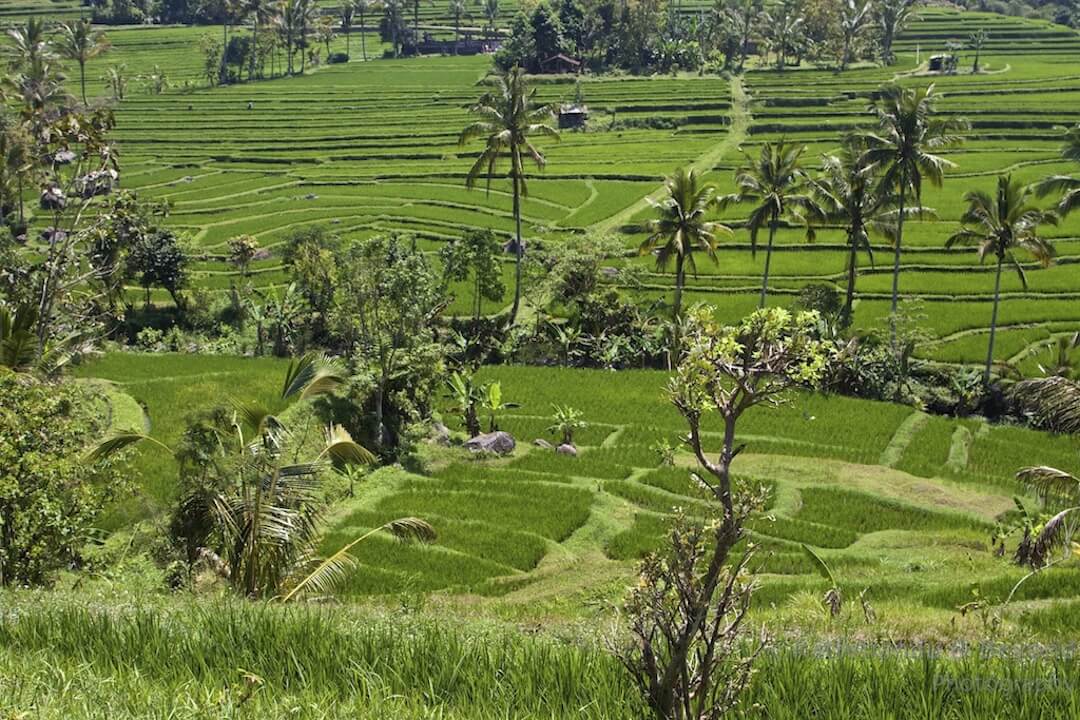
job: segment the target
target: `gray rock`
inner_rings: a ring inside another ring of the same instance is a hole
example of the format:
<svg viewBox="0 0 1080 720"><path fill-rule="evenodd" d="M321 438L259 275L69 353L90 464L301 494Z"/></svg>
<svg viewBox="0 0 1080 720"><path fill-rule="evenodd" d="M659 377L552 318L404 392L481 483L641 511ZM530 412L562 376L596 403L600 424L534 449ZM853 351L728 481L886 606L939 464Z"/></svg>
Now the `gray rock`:
<svg viewBox="0 0 1080 720"><path fill-rule="evenodd" d="M534 446L544 449L553 449L554 446L546 440L541 438L534 439Z"/></svg>
<svg viewBox="0 0 1080 720"><path fill-rule="evenodd" d="M430 439L433 444L444 446L449 446L451 434L449 429L442 422L435 422L432 428Z"/></svg>
<svg viewBox="0 0 1080 720"><path fill-rule="evenodd" d="M516 445L514 438L508 433L503 431L497 431L492 433L484 433L470 439L465 443L465 447L473 452L480 451L495 453L501 455L510 454L515 449Z"/></svg>
<svg viewBox="0 0 1080 720"><path fill-rule="evenodd" d="M576 447L572 444L563 443L559 445L556 449L556 453L564 455L573 456L577 456L578 452Z"/></svg>

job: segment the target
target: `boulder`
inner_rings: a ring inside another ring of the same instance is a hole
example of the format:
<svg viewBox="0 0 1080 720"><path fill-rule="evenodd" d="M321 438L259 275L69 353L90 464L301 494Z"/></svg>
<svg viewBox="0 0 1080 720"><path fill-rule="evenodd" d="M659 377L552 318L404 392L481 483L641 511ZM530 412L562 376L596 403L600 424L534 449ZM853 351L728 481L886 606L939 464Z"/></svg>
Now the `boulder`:
<svg viewBox="0 0 1080 720"><path fill-rule="evenodd" d="M556 453L563 455L573 456L576 457L578 453L577 448L572 444L564 443L559 445L556 449Z"/></svg>
<svg viewBox="0 0 1080 720"><path fill-rule="evenodd" d="M433 424L430 440L433 444L443 446L449 446L451 435L449 428L439 421Z"/></svg>
<svg viewBox="0 0 1080 720"><path fill-rule="evenodd" d="M480 451L493 453L501 455L510 454L515 448L516 444L514 439L509 433L502 431L480 434L466 441L465 447L474 452Z"/></svg>
<svg viewBox="0 0 1080 720"><path fill-rule="evenodd" d="M544 449L553 449L554 446L546 440L542 438L538 438L533 441L534 446Z"/></svg>

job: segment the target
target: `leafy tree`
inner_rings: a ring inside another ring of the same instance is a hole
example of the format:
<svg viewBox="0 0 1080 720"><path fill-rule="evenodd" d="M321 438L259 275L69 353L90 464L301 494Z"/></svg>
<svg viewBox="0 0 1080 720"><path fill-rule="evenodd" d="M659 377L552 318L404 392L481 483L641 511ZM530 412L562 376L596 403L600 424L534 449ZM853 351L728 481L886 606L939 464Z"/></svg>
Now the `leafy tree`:
<svg viewBox="0 0 1080 720"><path fill-rule="evenodd" d="M805 223L809 215L819 215L820 211L810 193L809 177L801 164L801 158L806 146L794 145L782 140L777 143L767 142L763 145L757 161L747 156L747 163L736 173L735 182L738 192L725 198L722 202L755 203L746 223L750 231L752 253L756 256L758 235L762 227L768 227L769 233L759 308L765 307L775 235L781 221Z"/></svg>
<svg viewBox="0 0 1080 720"><path fill-rule="evenodd" d="M736 424L745 411L757 405L780 403L792 387L816 385L822 377L829 348L817 336L818 318L814 312L794 315L780 308L760 310L733 327L719 327L711 308L700 307L691 312L687 330L687 349L668 387L672 402L686 421L689 430L687 441L703 472L698 481L713 506L714 517L703 523L678 515L663 549L642 562L639 580L624 606L632 639L617 650L657 720L680 718L721 718L731 711L749 680L752 663L767 641L764 635L756 642L744 642L744 624L754 586L746 573L754 551L753 542L729 564L729 555L744 536L745 517L761 502L759 498L744 493L736 497L731 482L731 464L743 446L736 446ZM700 424L706 412L718 412L724 425L723 446L717 459L709 459L703 447Z"/></svg>
<svg viewBox="0 0 1080 720"><path fill-rule="evenodd" d="M399 57L403 51L408 32L405 16L406 9L405 0L383 0L382 5L384 13L380 25L380 34L383 41L390 42L394 57Z"/></svg>
<svg viewBox="0 0 1080 720"><path fill-rule="evenodd" d="M253 235L244 234L230 238L227 242L229 262L239 270L242 278L247 276L249 267L259 250L259 243Z"/></svg>
<svg viewBox="0 0 1080 720"><path fill-rule="evenodd" d="M533 144L531 138L537 136L559 140L559 133L551 124L554 120L554 113L550 106L537 106L536 101L536 90L529 88L524 71L518 66L507 72L499 72L494 75L494 90L485 93L470 111L480 119L463 129L459 139L461 145L475 139L483 139L485 146L467 173L465 186L472 188L481 176L485 177L489 191L500 159L509 159L509 175L512 188L515 229L514 253L516 258L514 299L510 317L511 324L516 320L521 298L521 276L524 245L521 229L521 198L527 197L528 191L525 175L525 160L530 158L541 170L545 164L545 157Z"/></svg>
<svg viewBox="0 0 1080 720"><path fill-rule="evenodd" d="M999 176L994 198L982 191L968 191L964 197L969 206L961 218L962 228L947 240L946 246L977 246L980 261L991 255L996 262L994 298L984 379L989 382L992 365L1003 265L1007 262L1015 268L1024 287L1027 287L1026 272L1013 253L1017 248L1027 251L1045 266L1051 262L1054 254L1053 246L1045 239L1037 237L1037 227L1044 222L1056 222L1056 216L1041 210L1030 202L1032 191L1009 176Z"/></svg>
<svg viewBox="0 0 1080 720"><path fill-rule="evenodd" d="M223 61L222 56L223 48L219 40L211 35L207 34L202 36L199 43L200 48L203 54L203 75L207 80L209 86L215 85L220 79L220 68Z"/></svg>
<svg viewBox="0 0 1080 720"><path fill-rule="evenodd" d="M337 254L341 247L340 238L329 232L324 226L304 226L296 230L286 238L283 261L298 292L304 299L311 312L308 322L311 336L324 341L328 340L324 335L328 316L332 307L338 275Z"/></svg>
<svg viewBox="0 0 1080 720"><path fill-rule="evenodd" d="M730 229L719 223L706 220L707 215L717 204L714 188L709 184L703 183L695 170L680 168L666 181L667 197L658 203L650 201L660 216L649 224L650 234L638 249L642 255L656 251L656 265L658 270L665 271L673 259L675 263L675 295L672 316L679 318L685 277L685 264L696 273L695 251L704 252L712 261L717 262L715 237L718 232L730 234Z"/></svg>
<svg viewBox="0 0 1080 720"><path fill-rule="evenodd" d="M895 315L899 298L899 276L904 223L909 192L917 205L921 206L923 181L928 181L935 186L942 186L945 169L955 165L933 152L958 144L962 139L957 133L967 127L967 122L957 118L939 118L934 111L938 95L931 84L925 87L905 88L895 85L887 85L880 90L880 98L871 108L877 117L878 131L865 135L868 147L866 160L880 169L882 190L898 195L898 210L892 281L891 314Z"/></svg>
<svg viewBox="0 0 1080 720"><path fill-rule="evenodd" d="M792 0L784 0L771 11L763 11L763 34L776 56L777 69L783 73L788 64L788 53L795 49L801 57L799 49L802 45L805 34L805 19L798 4Z"/></svg>
<svg viewBox="0 0 1080 720"><path fill-rule="evenodd" d="M123 101L127 88L126 64L122 63L109 67L106 73L101 79L105 81L109 88L113 100L117 102Z"/></svg>
<svg viewBox="0 0 1080 720"><path fill-rule="evenodd" d="M190 258L180 238L173 231L162 228L155 228L151 232L143 234L134 239L127 256L127 270L130 276L137 278L140 285L144 288L146 306L150 307L150 289L155 286L160 287L168 292L177 308L182 310L185 306L184 301L180 293L187 283Z"/></svg>
<svg viewBox="0 0 1080 720"><path fill-rule="evenodd" d="M141 202L133 192L123 191L107 198L98 210L97 221L87 230L88 244L88 262L95 271L94 280L101 285L109 310L115 312L122 303L125 283L132 277L131 268L127 263L127 256L136 245L145 242L147 237L159 230L161 221L168 215L167 203Z"/></svg>
<svg viewBox="0 0 1080 720"><path fill-rule="evenodd" d="M47 584L54 571L79 563L81 547L89 540L90 527L110 501L128 486L115 461L82 462L79 456L87 442L103 431L89 390L78 384L45 383L27 375L17 375L0 368L0 487L0 587ZM30 348L35 342L30 331Z"/></svg>
<svg viewBox="0 0 1080 720"><path fill-rule="evenodd" d="M502 280L500 256L503 249L491 231L468 231L461 239L445 244L440 252L443 268L444 282L463 282L472 277L473 304L473 320L478 321L481 317L483 299L494 302L501 301L505 292L505 286Z"/></svg>
<svg viewBox="0 0 1080 720"><path fill-rule="evenodd" d="M85 75L86 63L90 60L106 52L111 45L103 32L93 30L89 19L84 18L77 21L60 24L58 32L58 48L62 56L77 63L79 67L82 103L87 103Z"/></svg>
<svg viewBox="0 0 1080 720"><path fill-rule="evenodd" d="M394 434L385 422L391 408L400 420L417 419L424 414L442 368L442 350L435 340L432 326L445 305L438 277L411 239L395 236L377 236L345 247L338 255L339 274L331 313L334 326L344 345L346 356L360 374L370 379L374 442L381 451L392 444Z"/></svg>

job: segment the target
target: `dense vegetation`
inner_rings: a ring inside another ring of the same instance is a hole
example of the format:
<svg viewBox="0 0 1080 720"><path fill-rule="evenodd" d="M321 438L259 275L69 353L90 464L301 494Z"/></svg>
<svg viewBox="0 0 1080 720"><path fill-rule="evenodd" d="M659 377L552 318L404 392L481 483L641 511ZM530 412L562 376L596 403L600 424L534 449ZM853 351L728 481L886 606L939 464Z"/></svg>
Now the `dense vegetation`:
<svg viewBox="0 0 1080 720"><path fill-rule="evenodd" d="M1053 7L928 8L905 0L674 3L567 0L521 4L242 3L105 0L84 21L63 4L5 6L0 129L0 715L55 717L658 717L1075 717L1080 698L1071 682L1080 575L1071 531L1080 512L1080 283L1076 274L1080 139L1073 17Z"/></svg>

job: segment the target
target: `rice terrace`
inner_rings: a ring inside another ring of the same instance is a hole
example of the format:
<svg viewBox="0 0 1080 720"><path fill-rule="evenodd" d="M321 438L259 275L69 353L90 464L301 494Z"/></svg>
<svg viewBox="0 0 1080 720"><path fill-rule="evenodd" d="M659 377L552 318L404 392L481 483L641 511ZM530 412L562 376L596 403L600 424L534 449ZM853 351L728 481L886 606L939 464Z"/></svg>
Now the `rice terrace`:
<svg viewBox="0 0 1080 720"><path fill-rule="evenodd" d="M445 718L449 720L1025 719L1078 719L1080 711L1080 272L1080 7L1068 0L208 0L0 0L0 718Z"/></svg>

